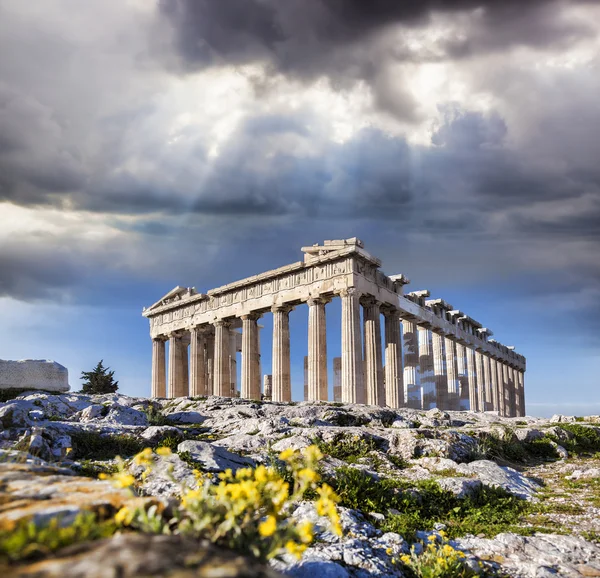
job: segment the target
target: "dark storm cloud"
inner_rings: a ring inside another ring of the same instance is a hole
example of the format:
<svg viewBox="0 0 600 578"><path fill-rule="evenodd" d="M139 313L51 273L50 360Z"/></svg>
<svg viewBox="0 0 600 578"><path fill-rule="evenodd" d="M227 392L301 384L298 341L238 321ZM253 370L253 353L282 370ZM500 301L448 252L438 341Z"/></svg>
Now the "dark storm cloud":
<svg viewBox="0 0 600 578"><path fill-rule="evenodd" d="M457 14L482 8L483 13L466 37L445 39L441 46L451 58L488 50L505 49L512 45L550 46L568 42L590 32L589 28L560 19L557 8L566 4L568 0L432 0L403 2L395 0L377 0L366 2L359 0L289 0L285 2L273 0L160 0L161 11L174 27L176 47L181 56L184 67L191 69L214 65L242 64L259 60L267 61L279 71L305 77L325 74L342 83L354 78L374 79L383 56L371 43L378 33L396 25L411 27L427 25L433 12ZM412 60L416 56L402 45L402 40L396 40L388 55L399 60ZM422 59L439 58L423 53Z"/></svg>
<svg viewBox="0 0 600 578"><path fill-rule="evenodd" d="M50 109L32 97L0 84L0 201L5 200L14 201L20 204L46 204L54 202L53 195L76 190L83 185L85 178L84 173L85 169L75 150L66 145L65 128Z"/></svg>

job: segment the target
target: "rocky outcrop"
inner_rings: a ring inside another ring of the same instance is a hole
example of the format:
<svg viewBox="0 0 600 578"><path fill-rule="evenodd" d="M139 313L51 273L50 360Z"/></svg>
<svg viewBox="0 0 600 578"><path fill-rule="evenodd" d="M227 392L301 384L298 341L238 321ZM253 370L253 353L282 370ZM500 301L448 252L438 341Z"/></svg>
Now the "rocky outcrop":
<svg viewBox="0 0 600 578"><path fill-rule="evenodd" d="M203 480L216 480L219 471L277 463L277 455L286 448L303 449L317 442L325 454L321 473L334 479L342 466L374 480L400 480L418 489L405 492L409 498L419 499L418 483L431 480L461 500L481 494L483 488L500 488L535 505L542 489L546 504L549 487L536 478L553 475L563 483L578 484L597 479L600 465L554 461L551 471L537 452L551 452L553 448L572 448L577 441L574 427L583 428L591 440L600 430L596 421L552 420L531 418L503 418L491 413L424 411L322 403L269 403L227 398L153 400L110 394L99 396L29 392L0 405L0 528L11 528L21 520L31 519L40 524L59 514L67 522L85 510L107 517L134 500L167 507L179 499L183 489L197 489L196 468L206 474ZM223 565L223 576L274 576L273 571L234 555L205 545L194 551L182 537L124 535L60 551L54 559L9 569L17 576L111 576L115 575L202 576L209 559ZM299 503L292 517L299 521L309 520L317 525L317 540L298 561L287 554L272 567L288 576L331 576L336 577L401 576L396 560L410 549L407 536L381 530L389 517L400 514L386 504L377 511L360 511L339 507L344 536L333 536L326 521L318 516L312 503ZM511 533L489 538L466 536L454 542L475 566L480 562L495 564L511 576L593 576L600 559L598 546L580 536L537 535L525 537ZM126 471L135 477L138 496L78 473L114 469L116 454L124 458ZM581 488L580 514L572 514L568 525L575 533L579 523L591 536L600 531L600 510L591 505L590 496ZM154 454L152 470L128 458L145 447L167 445L174 453ZM569 500L574 488L570 487L552 500ZM553 523L558 528L567 514L561 513ZM433 532L417 533L424 541ZM170 551L165 562L158 553Z"/></svg>

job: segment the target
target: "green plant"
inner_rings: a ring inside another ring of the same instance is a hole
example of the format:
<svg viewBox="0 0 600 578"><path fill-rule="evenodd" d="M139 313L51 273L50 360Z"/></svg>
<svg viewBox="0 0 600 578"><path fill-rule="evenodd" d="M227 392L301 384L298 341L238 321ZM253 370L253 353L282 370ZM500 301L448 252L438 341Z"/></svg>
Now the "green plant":
<svg viewBox="0 0 600 578"><path fill-rule="evenodd" d="M149 426L160 426L169 425L168 418L162 413L161 409L153 405L149 405L144 411L146 414Z"/></svg>
<svg viewBox="0 0 600 578"><path fill-rule="evenodd" d="M401 457L397 455L387 453L389 454L386 454L387 459L397 468L400 469L404 469L408 467L408 463Z"/></svg>
<svg viewBox="0 0 600 578"><path fill-rule="evenodd" d="M377 450L377 444L373 438L367 438L363 439L357 435L349 436L342 433L336 435L331 442L326 442L317 437L312 442L325 454L338 459L351 463L355 463L360 459L368 456L370 452Z"/></svg>
<svg viewBox="0 0 600 578"><path fill-rule="evenodd" d="M33 558L37 558L66 546L77 543L111 536L117 529L116 524L112 521L99 522L93 513L82 513L77 516L71 525L63 526L59 517L51 519L46 525L40 526L31 520L22 521L14 528L0 531L0 559L13 562Z"/></svg>
<svg viewBox="0 0 600 578"><path fill-rule="evenodd" d="M367 512L373 511L389 515L380 524L381 530L397 532L409 540L414 537L417 530L430 529L438 522L446 524L450 535L454 537L470 533L489 536L518 527L521 519L527 511L528 503L500 489L483 487L472 495L461 499L444 490L433 480L414 482L386 478L376 479L362 471L351 467L337 468L335 477L331 478L330 482L340 497L341 505ZM390 516L390 509L399 512Z"/></svg>
<svg viewBox="0 0 600 578"><path fill-rule="evenodd" d="M443 539L438 539L435 535L431 535L427 541L422 544L418 549L414 544L409 554L401 556L399 560L403 567L404 574L411 578L471 578L477 576L491 576L495 574L491 566L485 567L480 561L478 572L465 563L466 555L461 551L456 549Z"/></svg>
<svg viewBox="0 0 600 578"><path fill-rule="evenodd" d="M116 392L118 388L118 381L114 381L114 371L111 371L103 366L103 360L100 360L96 366L89 372L82 372L81 380L84 381L81 392L87 394L103 394Z"/></svg>
<svg viewBox="0 0 600 578"><path fill-rule="evenodd" d="M560 423L558 427L573 434L573 439L567 440L560 440L550 434L548 437L565 448L571 454L577 454L592 455L600 450L600 429L593 426L588 426L575 423Z"/></svg>
<svg viewBox="0 0 600 578"><path fill-rule="evenodd" d="M101 474L112 474L118 472L118 466L116 463L108 462L96 462L92 460L83 460L78 463L73 465L72 468L80 475L93 478L99 478Z"/></svg>
<svg viewBox="0 0 600 578"><path fill-rule="evenodd" d="M131 456L139 452L143 449L145 444L136 438L132 436L124 434L116 435L102 435L96 432L90 431L74 431L70 434L73 448L72 459L105 460L113 459L117 456L126 457Z"/></svg>

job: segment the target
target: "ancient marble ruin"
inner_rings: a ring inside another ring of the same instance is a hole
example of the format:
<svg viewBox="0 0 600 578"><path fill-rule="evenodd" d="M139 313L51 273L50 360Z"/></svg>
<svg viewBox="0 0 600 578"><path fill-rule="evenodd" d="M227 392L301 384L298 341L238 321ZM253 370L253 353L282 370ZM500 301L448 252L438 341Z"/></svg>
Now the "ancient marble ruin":
<svg viewBox="0 0 600 578"><path fill-rule="evenodd" d="M51 360L0 360L0 390L9 389L14 389L23 390L28 389L35 390L37 389L52 392L65 392L69 391L68 374L67 368Z"/></svg>
<svg viewBox="0 0 600 578"><path fill-rule="evenodd" d="M171 397L214 395L261 400L260 341L258 319L265 314L273 314L272 367L268 394L273 401L291 402L290 334L289 312L305 303L308 307L308 353L305 363L306 382L305 398L312 401L328 399L328 367L325 307L335 298L341 298L341 360L334 363L335 397L346 403L422 409L438 408L452 410L495 411L504 416L525 416L524 386L525 358L492 338L492 331L441 299L431 299L428 291L403 292L408 280L403 274L387 276L380 270L381 262L367 252L358 238L329 240L320 245L303 247L304 260L201 293L194 288L177 287L142 312L149 320L153 346L152 365L152 397ZM241 389L237 392L235 359L237 350L241 350ZM167 364L165 343L169 342ZM382 343L382 315L385 335Z"/></svg>

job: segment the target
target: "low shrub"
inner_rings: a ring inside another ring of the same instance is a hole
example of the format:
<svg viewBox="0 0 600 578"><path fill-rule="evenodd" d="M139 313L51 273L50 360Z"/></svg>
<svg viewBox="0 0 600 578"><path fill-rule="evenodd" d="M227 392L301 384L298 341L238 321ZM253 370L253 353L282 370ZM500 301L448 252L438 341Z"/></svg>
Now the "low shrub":
<svg viewBox="0 0 600 578"><path fill-rule="evenodd" d="M129 457L139 452L143 449L145 444L138 439L132 436L124 434L116 435L101 435L100 433L91 431L75 431L70 434L73 448L72 459L105 460L113 459L118 456L123 457Z"/></svg>
<svg viewBox="0 0 600 578"><path fill-rule="evenodd" d="M413 539L417 530L432 529L437 522L446 524L450 536L455 537L470 533L491 536L516 526L527 511L528 503L499 488L483 487L471 496L459 499L450 492L444 490L433 480L414 482L386 478L376 479L362 471L350 466L336 469L336 475L329 480L339 497L341 505L366 512L376 512L386 514L386 520L380 523L381 530L397 532L408 540ZM399 513L390 515L390 509Z"/></svg>
<svg viewBox="0 0 600 578"><path fill-rule="evenodd" d="M599 429L593 426L587 426L576 423L560 423L558 427L573 434L574 438L570 440L560 440L550 435L548 437L565 448L571 454L576 454L591 455L600 452L600 434Z"/></svg>
<svg viewBox="0 0 600 578"><path fill-rule="evenodd" d="M320 449L322 453L349 463L355 463L360 459L366 457L372 452L377 449L377 444L373 438L369 438L363 439L358 436L349 436L342 433L336 435L333 441L326 442L317 437L312 441Z"/></svg>

